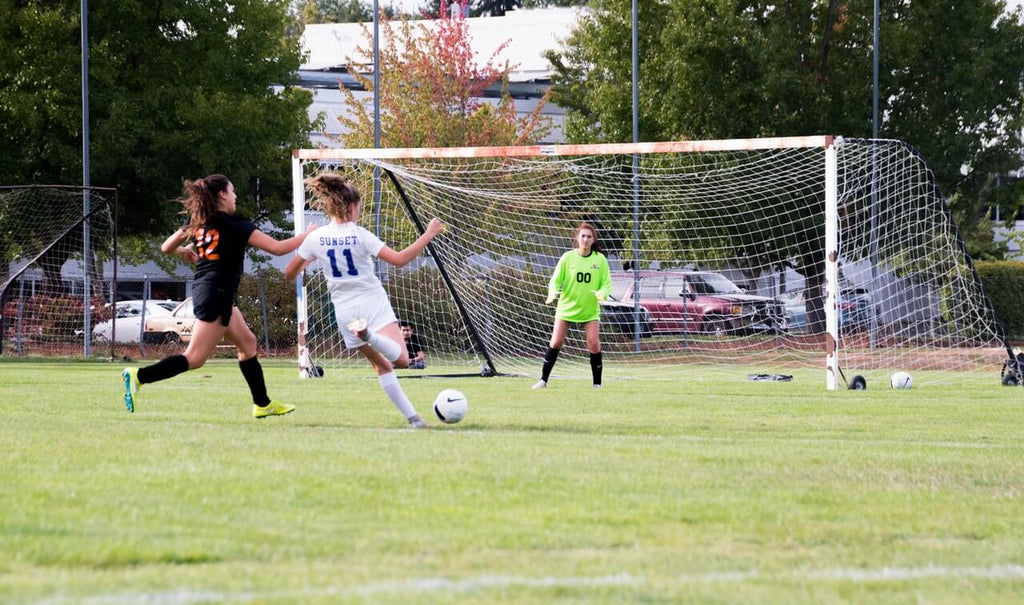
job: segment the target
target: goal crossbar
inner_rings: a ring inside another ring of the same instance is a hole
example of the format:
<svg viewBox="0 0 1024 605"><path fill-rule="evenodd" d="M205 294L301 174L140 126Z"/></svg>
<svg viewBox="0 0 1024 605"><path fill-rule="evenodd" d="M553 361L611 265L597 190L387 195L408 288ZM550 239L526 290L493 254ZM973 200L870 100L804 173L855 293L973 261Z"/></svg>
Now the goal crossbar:
<svg viewBox="0 0 1024 605"><path fill-rule="evenodd" d="M748 151L773 149L825 148L832 144L834 137L830 135L815 135L815 136L664 142L597 144L433 148L407 148L301 149L293 151L293 158L302 161L315 160L406 159L515 157L548 156L585 156L736 151Z"/></svg>

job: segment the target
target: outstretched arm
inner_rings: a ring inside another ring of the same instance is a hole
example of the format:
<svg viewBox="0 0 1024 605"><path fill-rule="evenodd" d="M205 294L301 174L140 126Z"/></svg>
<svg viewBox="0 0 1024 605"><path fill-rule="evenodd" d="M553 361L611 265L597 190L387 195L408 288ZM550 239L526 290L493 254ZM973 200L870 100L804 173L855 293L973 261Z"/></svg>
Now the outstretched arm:
<svg viewBox="0 0 1024 605"><path fill-rule="evenodd" d="M291 260L285 269L284 273L287 279L294 279L307 267L316 259L307 260L296 254Z"/></svg>
<svg viewBox="0 0 1024 605"><path fill-rule="evenodd" d="M411 244L407 247L400 251L396 251L387 246L381 248L377 256L382 260L397 267L402 267L410 262L423 251L429 242L437 235L443 232L445 227L443 223L438 219L434 218L429 223L424 233Z"/></svg>
<svg viewBox="0 0 1024 605"><path fill-rule="evenodd" d="M180 228L165 240L161 246L161 252L168 255L178 256L187 262L193 263L199 259L196 253L190 246L181 245L186 241L186 227Z"/></svg>
<svg viewBox="0 0 1024 605"><path fill-rule="evenodd" d="M311 224L305 232L290 238L283 240L277 240L257 229L251 233L247 243L253 246L276 256L281 256L294 251L303 242L310 232L319 227L315 224Z"/></svg>

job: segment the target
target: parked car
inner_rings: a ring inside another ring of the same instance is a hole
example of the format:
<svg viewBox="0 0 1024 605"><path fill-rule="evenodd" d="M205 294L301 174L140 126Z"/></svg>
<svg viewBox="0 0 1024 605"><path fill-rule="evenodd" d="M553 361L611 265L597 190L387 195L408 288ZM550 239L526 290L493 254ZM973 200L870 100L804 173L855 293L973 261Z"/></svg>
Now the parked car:
<svg viewBox="0 0 1024 605"><path fill-rule="evenodd" d="M146 325L146 341L155 344L171 344L186 343L190 341L196 318L194 314L193 301L191 297L178 305L167 315L147 318Z"/></svg>
<svg viewBox="0 0 1024 605"><path fill-rule="evenodd" d="M870 329L871 314L873 307L871 295L866 288L848 288L840 292L838 308L838 321L840 328L852 331ZM778 298L784 305L788 328L792 332L806 332L808 323L805 294L805 290L795 290L781 294Z"/></svg>
<svg viewBox="0 0 1024 605"><path fill-rule="evenodd" d="M753 333L782 331L786 329L786 320L783 305L773 298L746 293L722 274L706 271L642 271L639 275L639 303L651 313L653 333L680 333L685 332L749 334ZM632 272L612 272L612 296L631 307L633 302L634 277Z"/></svg>
<svg viewBox="0 0 1024 605"><path fill-rule="evenodd" d="M870 292L865 288L856 287L841 290L839 304L839 320L840 326L853 330L870 330L872 312L874 308Z"/></svg>
<svg viewBox="0 0 1024 605"><path fill-rule="evenodd" d="M170 315L172 311L180 305L180 301L162 300L130 300L117 302L115 306L116 330L116 343L139 343L140 330L144 306L147 323L149 318ZM109 342L115 330L114 318L94 324L92 333L94 339Z"/></svg>
<svg viewBox="0 0 1024 605"><path fill-rule="evenodd" d="M634 305L617 300L613 295L601 303L601 317L602 329L606 328L614 332L633 335L637 325L635 320L636 316ZM651 312L641 305L640 310L639 333L641 337L649 337L653 330L653 324Z"/></svg>
<svg viewBox="0 0 1024 605"><path fill-rule="evenodd" d="M778 300L783 303L787 322L787 328L789 332L806 332L808 324L805 295L803 289L785 292L778 296Z"/></svg>

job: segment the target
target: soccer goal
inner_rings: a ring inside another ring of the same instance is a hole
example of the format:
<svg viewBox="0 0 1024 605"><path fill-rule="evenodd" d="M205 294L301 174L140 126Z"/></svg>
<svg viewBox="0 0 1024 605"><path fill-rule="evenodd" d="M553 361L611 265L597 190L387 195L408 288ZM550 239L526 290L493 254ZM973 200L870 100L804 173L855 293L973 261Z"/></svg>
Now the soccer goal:
<svg viewBox="0 0 1024 605"><path fill-rule="evenodd" d="M92 330L96 322L109 319L109 310L104 303L116 296L116 226L114 221L116 198L115 189L48 185L0 186L0 266L3 270L0 281L0 356L90 356L92 352ZM113 356L112 343L97 343L106 355ZM114 272L109 281L105 278L105 266Z"/></svg>
<svg viewBox="0 0 1024 605"><path fill-rule="evenodd" d="M432 216L449 226L421 258L401 270L382 264L379 274L401 319L412 323L425 344L427 370L459 368L471 374L536 375L550 335L554 308L544 305L547 280L581 220L595 225L613 272L612 298L602 305L602 337L606 377L667 377L721 372L733 375L821 367L828 388L840 388L852 374L875 376L879 386L895 369L918 371L917 383L950 381L978 369L997 372L1010 350L929 168L913 148L899 141L811 137L628 144L426 149L299 149L292 154L296 229L325 218L308 210L304 179L328 169L346 175L364 194L363 224L396 250L412 242ZM312 268L298 285L300 368L338 367L348 362L319 269ZM563 376L590 376L582 331L571 330L555 372Z"/></svg>

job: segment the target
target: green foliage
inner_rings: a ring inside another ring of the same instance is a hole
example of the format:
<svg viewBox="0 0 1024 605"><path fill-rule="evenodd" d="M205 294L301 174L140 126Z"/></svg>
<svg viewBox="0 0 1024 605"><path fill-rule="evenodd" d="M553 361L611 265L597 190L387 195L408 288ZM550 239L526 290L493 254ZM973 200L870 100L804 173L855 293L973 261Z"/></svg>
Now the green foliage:
<svg viewBox="0 0 1024 605"><path fill-rule="evenodd" d="M236 302L247 323L255 335L259 346L263 348L266 341L263 322L263 311L266 310L269 341L272 355L289 355L288 351L294 351L297 340L296 290L294 281L286 279L281 271L270 267L259 271L256 275L245 275L240 283Z"/></svg>
<svg viewBox="0 0 1024 605"><path fill-rule="evenodd" d="M783 3L737 0L670 0L639 3L639 43L640 141L801 135L821 133L870 138L872 123L872 4L805 1ZM1024 118L1024 24L1012 16L1001 15L1002 1L970 0L951 10L942 4L892 1L881 2L880 137L902 139L917 147L932 168L942 191L957 200L952 209L968 240L969 250L999 254L983 241L987 225L978 225L985 202L982 192L991 175L1019 167ZM568 109L565 133L574 142L623 142L631 139L631 0L593 0L587 14L561 48L547 54L555 69L553 101Z"/></svg>
<svg viewBox="0 0 1024 605"><path fill-rule="evenodd" d="M1024 262L1014 261L1000 261L998 262L976 262L975 266L984 288L994 307L996 316L1006 332L1007 338L1013 341L1024 341L1024 290Z"/></svg>
<svg viewBox="0 0 1024 605"><path fill-rule="evenodd" d="M166 202L181 194L181 180L219 171L234 181L242 207L256 218L273 217L290 206L288 149L306 144L313 125L306 114L312 94L294 87L302 52L286 0L230 4L195 0L154 3L141 0L95 0L89 3L91 184L118 187L121 213L119 227L122 234L164 232L180 208ZM81 183L81 112L79 51L79 24L79 2L0 2L0 122L0 183Z"/></svg>

